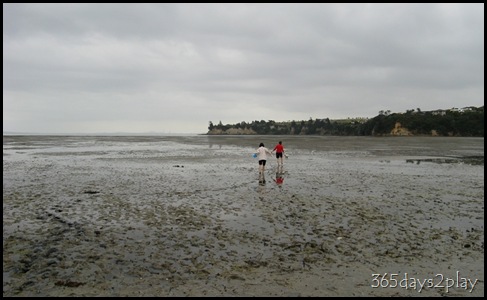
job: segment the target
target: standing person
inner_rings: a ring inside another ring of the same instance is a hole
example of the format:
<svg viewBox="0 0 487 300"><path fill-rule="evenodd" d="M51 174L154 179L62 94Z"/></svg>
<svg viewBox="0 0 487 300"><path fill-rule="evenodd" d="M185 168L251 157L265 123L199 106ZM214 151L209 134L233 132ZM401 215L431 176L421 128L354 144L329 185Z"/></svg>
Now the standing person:
<svg viewBox="0 0 487 300"><path fill-rule="evenodd" d="M265 169L266 162L267 158L267 155L272 155L272 154L269 150L269 149L264 146L264 143L260 143L256 153L258 155L259 171L259 182L261 183L265 183L264 173Z"/></svg>
<svg viewBox="0 0 487 300"><path fill-rule="evenodd" d="M282 142L283 141L279 141L279 142L274 148L272 151L273 153L274 151L276 152L276 156L278 167L283 165L284 145L283 147Z"/></svg>

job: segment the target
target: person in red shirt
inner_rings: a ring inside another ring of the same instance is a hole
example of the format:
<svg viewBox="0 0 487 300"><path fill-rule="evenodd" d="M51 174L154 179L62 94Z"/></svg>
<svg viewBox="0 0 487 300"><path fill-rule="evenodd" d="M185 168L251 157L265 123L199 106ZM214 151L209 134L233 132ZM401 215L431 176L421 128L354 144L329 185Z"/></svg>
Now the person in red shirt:
<svg viewBox="0 0 487 300"><path fill-rule="evenodd" d="M283 157L285 150L284 151L284 146L282 145L282 141L279 141L279 142L274 148L272 151L273 153L275 150L276 154L277 164L281 166L283 165Z"/></svg>

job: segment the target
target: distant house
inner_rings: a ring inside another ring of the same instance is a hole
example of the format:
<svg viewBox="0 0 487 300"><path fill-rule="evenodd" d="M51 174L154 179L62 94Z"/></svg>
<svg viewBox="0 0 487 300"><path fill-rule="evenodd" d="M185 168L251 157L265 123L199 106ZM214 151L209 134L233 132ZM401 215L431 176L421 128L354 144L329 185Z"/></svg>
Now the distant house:
<svg viewBox="0 0 487 300"><path fill-rule="evenodd" d="M434 115L442 115L440 116L446 115L446 110L438 109L439 110L435 110L431 111L431 114Z"/></svg>
<svg viewBox="0 0 487 300"><path fill-rule="evenodd" d="M465 107L461 108L462 113L463 112L476 110L475 109L475 107L471 106L467 107Z"/></svg>

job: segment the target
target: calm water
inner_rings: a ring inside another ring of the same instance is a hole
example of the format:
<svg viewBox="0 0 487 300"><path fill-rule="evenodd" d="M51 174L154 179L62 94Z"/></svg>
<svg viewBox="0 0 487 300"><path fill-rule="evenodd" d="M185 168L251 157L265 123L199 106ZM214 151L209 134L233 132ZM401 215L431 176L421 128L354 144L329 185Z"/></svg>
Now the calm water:
<svg viewBox="0 0 487 300"><path fill-rule="evenodd" d="M484 138L442 137L334 137L312 136L220 136L188 135L186 136L3 136L3 143L4 154L10 154L43 150L50 152L61 150L71 152L75 149L83 151L118 151L129 148L160 151L173 146L180 150L201 150L205 149L216 150L231 150L241 152L253 151L262 141L270 150L278 141L282 141L289 154L306 154L318 152L342 152L359 155L416 156L430 156L461 157L484 156Z"/></svg>

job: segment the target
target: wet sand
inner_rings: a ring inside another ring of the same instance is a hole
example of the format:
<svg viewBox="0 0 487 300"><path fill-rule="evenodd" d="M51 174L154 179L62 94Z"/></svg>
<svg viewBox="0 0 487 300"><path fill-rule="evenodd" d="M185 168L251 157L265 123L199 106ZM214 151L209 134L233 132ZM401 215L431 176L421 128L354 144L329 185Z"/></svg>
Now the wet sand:
<svg viewBox="0 0 487 300"><path fill-rule="evenodd" d="M400 137L380 138L366 137L248 136L158 136L118 137L4 136L3 155L3 296L366 296L484 296L484 138ZM259 184L257 160L250 155L262 141L270 150L281 139L289 154L281 173L283 184L275 184L277 166L274 158L269 159L265 175L266 184Z"/></svg>

